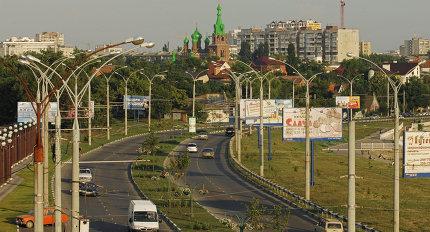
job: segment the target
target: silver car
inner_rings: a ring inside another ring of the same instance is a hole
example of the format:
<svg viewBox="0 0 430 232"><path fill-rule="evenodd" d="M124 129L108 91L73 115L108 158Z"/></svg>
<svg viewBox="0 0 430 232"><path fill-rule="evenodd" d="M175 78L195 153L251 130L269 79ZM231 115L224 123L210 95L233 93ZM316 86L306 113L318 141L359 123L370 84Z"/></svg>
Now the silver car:
<svg viewBox="0 0 430 232"><path fill-rule="evenodd" d="M203 149L201 154L202 158L213 159L214 159L215 155L214 149L212 148L205 148Z"/></svg>

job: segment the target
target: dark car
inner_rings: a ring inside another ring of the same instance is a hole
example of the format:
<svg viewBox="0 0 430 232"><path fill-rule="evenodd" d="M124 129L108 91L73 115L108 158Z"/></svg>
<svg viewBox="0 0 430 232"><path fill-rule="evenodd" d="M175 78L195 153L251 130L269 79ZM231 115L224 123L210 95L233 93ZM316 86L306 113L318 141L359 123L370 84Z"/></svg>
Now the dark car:
<svg viewBox="0 0 430 232"><path fill-rule="evenodd" d="M227 127L225 133L226 136L233 137L235 135L235 131L233 127Z"/></svg>
<svg viewBox="0 0 430 232"><path fill-rule="evenodd" d="M99 194L98 188L100 188L95 183L91 182L86 182L84 183L80 183L79 186L79 194L85 196L98 196Z"/></svg>

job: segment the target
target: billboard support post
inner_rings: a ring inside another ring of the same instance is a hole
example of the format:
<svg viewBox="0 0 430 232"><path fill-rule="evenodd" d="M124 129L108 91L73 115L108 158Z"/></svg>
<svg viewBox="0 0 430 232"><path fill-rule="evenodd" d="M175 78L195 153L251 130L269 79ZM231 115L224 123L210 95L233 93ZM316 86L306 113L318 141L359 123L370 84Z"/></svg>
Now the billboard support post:
<svg viewBox="0 0 430 232"><path fill-rule="evenodd" d="M270 126L266 129L268 129L268 160L271 161L272 159L272 129Z"/></svg>
<svg viewBox="0 0 430 232"><path fill-rule="evenodd" d="M313 187L315 184L315 141L311 140L311 178L310 185Z"/></svg>

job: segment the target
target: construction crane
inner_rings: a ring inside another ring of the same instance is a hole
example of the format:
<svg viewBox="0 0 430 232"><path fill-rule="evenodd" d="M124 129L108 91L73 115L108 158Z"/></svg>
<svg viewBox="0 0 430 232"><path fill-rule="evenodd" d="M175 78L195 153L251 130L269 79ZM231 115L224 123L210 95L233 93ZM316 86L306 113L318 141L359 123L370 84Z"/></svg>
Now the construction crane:
<svg viewBox="0 0 430 232"><path fill-rule="evenodd" d="M341 23L340 27L343 28L345 27L344 22L344 12L345 4L346 6L345 0L340 0L340 4L341 8L340 9Z"/></svg>

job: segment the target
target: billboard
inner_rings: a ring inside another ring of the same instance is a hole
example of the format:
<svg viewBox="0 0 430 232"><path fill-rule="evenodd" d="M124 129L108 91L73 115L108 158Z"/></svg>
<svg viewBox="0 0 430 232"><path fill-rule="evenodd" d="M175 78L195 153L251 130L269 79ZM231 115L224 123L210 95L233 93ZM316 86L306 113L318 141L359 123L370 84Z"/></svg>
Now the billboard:
<svg viewBox="0 0 430 232"><path fill-rule="evenodd" d="M310 135L311 139L320 139L325 140L338 139L342 138L342 108L311 108L310 113ZM292 140L297 139L305 139L306 112L306 108L284 108L283 119L283 139L288 139Z"/></svg>
<svg viewBox="0 0 430 232"><path fill-rule="evenodd" d="M196 133L196 118L190 117L189 120L189 133Z"/></svg>
<svg viewBox="0 0 430 232"><path fill-rule="evenodd" d="M140 96L126 95L128 96L123 96L123 109L126 109L126 101L128 106L127 109L132 110L143 110L149 107L149 96Z"/></svg>
<svg viewBox="0 0 430 232"><path fill-rule="evenodd" d="M282 117L284 108L292 108L292 100L288 99L275 99L271 100L263 100L263 121L264 125L282 126ZM242 99L240 103L240 118L245 120L246 124L251 125L259 124L260 122L259 118L260 118L260 99Z"/></svg>
<svg viewBox="0 0 430 232"><path fill-rule="evenodd" d="M406 131L404 134L404 145L403 150L404 170L403 175L407 178L430 177L430 132L410 132Z"/></svg>
<svg viewBox="0 0 430 232"><path fill-rule="evenodd" d="M17 105L17 122L27 122L36 121L36 115L32 106L32 103L35 109L37 105L33 102L34 103L26 102L18 102ZM48 118L49 122L54 123L55 123L55 117L57 113L58 108L57 106L57 102L50 102L48 110Z"/></svg>
<svg viewBox="0 0 430 232"><path fill-rule="evenodd" d="M207 120L206 118L206 123L228 123L229 121L230 112L227 110L217 109L219 110L208 110L206 111L208 115Z"/></svg>
<svg viewBox="0 0 430 232"><path fill-rule="evenodd" d="M336 96L336 107L347 109L359 109L360 107L360 97L358 96Z"/></svg>

